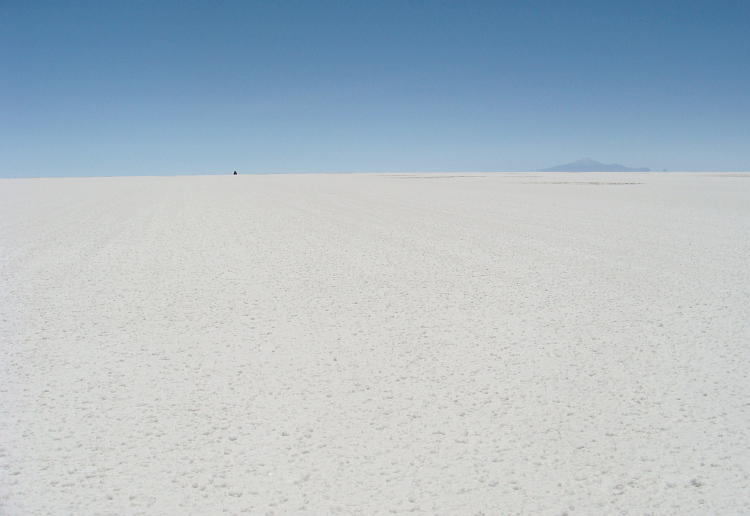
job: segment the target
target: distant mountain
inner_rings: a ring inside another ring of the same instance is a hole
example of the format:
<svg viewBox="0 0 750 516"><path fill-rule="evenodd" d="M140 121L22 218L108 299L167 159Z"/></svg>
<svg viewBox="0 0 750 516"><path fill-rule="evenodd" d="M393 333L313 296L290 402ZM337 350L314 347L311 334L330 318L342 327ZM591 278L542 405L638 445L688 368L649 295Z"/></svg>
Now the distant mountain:
<svg viewBox="0 0 750 516"><path fill-rule="evenodd" d="M539 172L650 172L650 169L646 168L630 168L617 164L606 164L600 163L590 158L585 158L574 162L541 170Z"/></svg>

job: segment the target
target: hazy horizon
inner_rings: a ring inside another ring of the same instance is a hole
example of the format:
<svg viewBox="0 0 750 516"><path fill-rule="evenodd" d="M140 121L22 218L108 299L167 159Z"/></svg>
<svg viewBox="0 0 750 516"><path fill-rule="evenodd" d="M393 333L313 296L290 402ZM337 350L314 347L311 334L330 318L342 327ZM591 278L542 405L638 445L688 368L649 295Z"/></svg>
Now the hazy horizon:
<svg viewBox="0 0 750 516"><path fill-rule="evenodd" d="M716 174L720 175L725 173L740 174L750 174L750 171L703 170L689 171L674 170L628 171L562 171L526 170L489 171L457 170L455 171L408 171L392 172L386 171L354 172L258 172L242 173L238 172L238 176L310 175L391 175L398 176L423 175L478 174L529 174L538 173L547 175L560 174L572 174L576 175L595 174L650 174L654 175L663 174ZM234 176L233 171L221 171L223 172L189 173L166 173L162 174L152 173L112 174L105 174L50 176L4 176L0 179L70 179L103 178L152 177L173 177Z"/></svg>

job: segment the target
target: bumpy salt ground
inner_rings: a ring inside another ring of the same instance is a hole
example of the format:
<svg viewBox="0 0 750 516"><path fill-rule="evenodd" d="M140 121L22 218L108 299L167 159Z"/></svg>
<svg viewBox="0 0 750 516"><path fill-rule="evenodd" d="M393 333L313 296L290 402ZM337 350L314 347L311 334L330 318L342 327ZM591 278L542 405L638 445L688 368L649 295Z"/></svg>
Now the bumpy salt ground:
<svg viewBox="0 0 750 516"><path fill-rule="evenodd" d="M748 514L750 504L750 174L630 174L291 175L0 180L0 511L4 514L380 514Z"/></svg>

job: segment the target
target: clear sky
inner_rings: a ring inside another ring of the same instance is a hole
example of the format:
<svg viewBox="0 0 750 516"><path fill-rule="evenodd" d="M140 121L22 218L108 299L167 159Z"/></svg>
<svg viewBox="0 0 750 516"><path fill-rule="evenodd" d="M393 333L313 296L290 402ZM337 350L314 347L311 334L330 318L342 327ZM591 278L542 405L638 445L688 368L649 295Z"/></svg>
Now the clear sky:
<svg viewBox="0 0 750 516"><path fill-rule="evenodd" d="M477 171L528 171L586 158L654 169L750 171L750 1L511 1L235 2L147 1L46 2L1 0L0 5L0 177L254 173Z"/></svg>

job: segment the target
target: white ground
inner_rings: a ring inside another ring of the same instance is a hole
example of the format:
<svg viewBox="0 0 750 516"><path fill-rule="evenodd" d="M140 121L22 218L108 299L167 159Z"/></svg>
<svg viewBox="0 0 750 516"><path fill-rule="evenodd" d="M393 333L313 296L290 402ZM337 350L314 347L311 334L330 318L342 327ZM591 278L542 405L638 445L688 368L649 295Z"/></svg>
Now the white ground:
<svg viewBox="0 0 750 516"><path fill-rule="evenodd" d="M249 512L255 514L363 514L419 512L433 514L750 514L750 174L604 174L340 175L0 180L0 514L205 514Z"/></svg>

